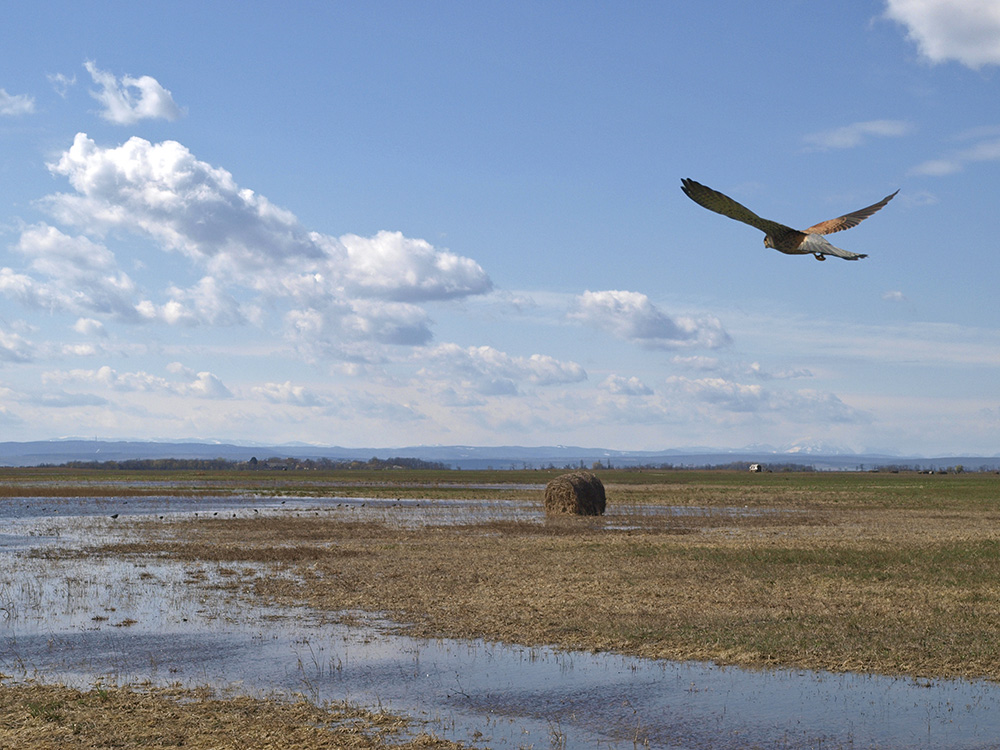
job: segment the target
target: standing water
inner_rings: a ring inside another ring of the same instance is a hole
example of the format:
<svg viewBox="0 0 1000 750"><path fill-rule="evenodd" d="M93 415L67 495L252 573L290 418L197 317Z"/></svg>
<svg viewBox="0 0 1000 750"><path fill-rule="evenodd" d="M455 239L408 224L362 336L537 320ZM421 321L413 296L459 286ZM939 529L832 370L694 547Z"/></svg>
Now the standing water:
<svg viewBox="0 0 1000 750"><path fill-rule="evenodd" d="M0 671L15 678L63 682L85 688L102 682L206 685L253 695L302 694L316 702L344 700L409 716L428 723L427 731L479 747L655 748L836 747L867 748L1000 748L1000 686L985 681L934 680L780 670L757 671L472 641L415 639L399 634L392 624L358 613L350 625L325 623L305 610L272 610L207 588L202 584L253 571L155 561L144 563L30 554L48 545L69 546L115 534L111 514L195 513L183 500L132 499L125 501L92 500L15 502L4 505L0 552ZM320 500L255 505L254 512L279 513L323 506ZM197 501L198 512L247 512L245 503ZM386 508L368 500L365 513L385 513ZM491 513L488 507L461 511Z"/></svg>

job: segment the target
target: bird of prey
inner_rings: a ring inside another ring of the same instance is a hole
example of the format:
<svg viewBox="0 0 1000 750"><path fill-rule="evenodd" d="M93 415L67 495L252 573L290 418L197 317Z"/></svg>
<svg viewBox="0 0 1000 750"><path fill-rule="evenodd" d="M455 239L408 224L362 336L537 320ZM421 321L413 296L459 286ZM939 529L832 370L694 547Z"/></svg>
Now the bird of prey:
<svg viewBox="0 0 1000 750"><path fill-rule="evenodd" d="M848 260L857 260L868 256L841 249L831 244L823 235L847 229L855 226L885 206L899 191L894 192L873 205L815 225L800 231L770 220L763 219L736 201L721 193L690 179L682 179L682 189L685 194L701 206L715 212L750 225L765 232L764 245L786 254L814 255L817 260L824 261L828 254Z"/></svg>

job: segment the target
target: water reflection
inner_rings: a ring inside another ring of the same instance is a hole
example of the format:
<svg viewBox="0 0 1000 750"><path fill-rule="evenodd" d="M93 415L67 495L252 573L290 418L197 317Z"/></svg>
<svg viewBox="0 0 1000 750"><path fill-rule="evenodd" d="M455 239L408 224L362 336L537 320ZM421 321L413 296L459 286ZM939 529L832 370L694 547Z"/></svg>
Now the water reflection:
<svg viewBox="0 0 1000 750"><path fill-rule="evenodd" d="M480 746L503 748L535 747L676 748L813 747L974 748L1000 747L1000 688L991 682L935 681L788 671L758 671L466 641L414 639L392 633L375 617L360 614L351 625L323 623L306 611L273 611L223 591L209 592L200 583L224 582L233 575L249 580L266 572L253 566L180 565L162 561L139 563L93 559L47 559L26 553L40 543L67 545L114 537L129 514L296 513L322 508L338 512L405 515L434 522L458 514L527 518L539 512L527 506L428 501L346 501L342 498L328 501L231 501L132 499L118 506L76 499L72 506L43 503L60 513L4 509L0 557L0 672L20 678L60 679L86 688L96 680L215 686L256 694L299 692L314 700L348 700L429 720L429 731Z"/></svg>

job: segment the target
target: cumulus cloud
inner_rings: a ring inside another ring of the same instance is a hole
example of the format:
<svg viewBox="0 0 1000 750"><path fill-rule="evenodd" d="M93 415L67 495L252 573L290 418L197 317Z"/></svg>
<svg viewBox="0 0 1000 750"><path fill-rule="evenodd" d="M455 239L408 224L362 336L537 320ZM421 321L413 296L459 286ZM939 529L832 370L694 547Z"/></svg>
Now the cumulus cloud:
<svg viewBox="0 0 1000 750"><path fill-rule="evenodd" d="M616 374L612 374L599 384L600 388L609 392L615 395L636 396L645 396L653 394L653 390L638 378L634 377L626 378Z"/></svg>
<svg viewBox="0 0 1000 750"><path fill-rule="evenodd" d="M136 318L134 306L135 285L127 275L117 269L113 254L107 248L82 236L70 236L49 225L40 224L24 228L15 249L28 260L29 268L35 275L20 273L9 267L0 268L0 293L30 307L75 313L101 313L127 319Z"/></svg>
<svg viewBox="0 0 1000 750"><path fill-rule="evenodd" d="M101 321L91 318L80 318L73 324L73 330L83 335L90 336L107 336L103 323Z"/></svg>
<svg viewBox="0 0 1000 750"><path fill-rule="evenodd" d="M430 320L425 310L413 304L361 299L331 300L319 307L293 309L285 315L285 326L290 338L305 349L318 353L336 351L343 342L368 341L383 344L414 346L427 344L431 339Z"/></svg>
<svg viewBox="0 0 1000 750"><path fill-rule="evenodd" d="M180 376L180 380L170 380L144 371L120 372L106 365L96 369L77 369L45 373L42 378L44 383L58 383L77 382L121 392L158 392L182 396L190 396L209 399L228 399L233 395L217 376L207 371L195 372L174 363L167 369Z"/></svg>
<svg viewBox="0 0 1000 750"><path fill-rule="evenodd" d="M245 309L230 295L225 292L213 277L205 277L188 289L181 289L173 285L167 290L170 300L162 305L157 305L149 300L143 300L135 307L143 318L161 320L172 325L186 325L190 326L203 324L221 326L235 325L245 323L251 318L259 318L259 311L251 306Z"/></svg>
<svg viewBox="0 0 1000 750"><path fill-rule="evenodd" d="M0 87L0 115L7 116L15 116L34 113L35 109L35 102L33 98L27 95L11 95L4 89Z"/></svg>
<svg viewBox="0 0 1000 750"><path fill-rule="evenodd" d="M429 317L417 303L460 298L490 292L493 283L477 262L396 232L384 231L367 238L349 234L339 238L305 229L292 212L277 206L253 191L239 186L229 172L196 159L188 149L173 140L155 144L136 137L117 147L102 148L81 132L49 170L68 179L75 192L50 195L42 202L56 219L95 234L121 229L151 238L165 250L183 254L206 274L190 289L168 288L165 301L144 300L135 306L142 318L176 324L231 325L259 318L263 306L285 306L286 329L298 342L309 336L319 348L335 348L343 339L407 345L425 344L431 339ZM237 290L249 290L260 297L258 303L237 302Z"/></svg>
<svg viewBox="0 0 1000 750"><path fill-rule="evenodd" d="M178 388L178 392L203 398L216 399L232 398L232 394L219 378L210 372L204 371L196 373L194 379Z"/></svg>
<svg viewBox="0 0 1000 750"><path fill-rule="evenodd" d="M446 251L437 250L424 240L407 238L398 232L382 231L370 239L347 234L339 239L347 253L345 280L354 289L386 298L408 301L455 298L468 295L471 290L486 292L490 287L480 267L473 261Z"/></svg>
<svg viewBox="0 0 1000 750"><path fill-rule="evenodd" d="M902 292L897 290L889 290L882 293L881 298L882 300L890 302L902 302L906 300L906 298Z"/></svg>
<svg viewBox="0 0 1000 750"><path fill-rule="evenodd" d="M426 352L428 363L418 374L422 378L460 382L463 388L485 395L513 395L519 392L518 383L525 382L542 386L548 386L582 381L587 378L586 371L578 363L561 361L547 355L535 354L528 357L513 356L489 346L476 346L464 348L456 344L439 344Z"/></svg>
<svg viewBox="0 0 1000 750"><path fill-rule="evenodd" d="M908 38L915 43L922 54L932 62L937 63L953 60L976 70L986 65L1000 65L1000 6L993 0L887 0L886 16L906 27Z"/></svg>
<svg viewBox="0 0 1000 750"><path fill-rule="evenodd" d="M730 338L717 318L709 316L692 317L688 316L669 316L654 305L645 294L627 291L610 290L596 292L588 291L578 297L570 318L579 322L606 330L618 337L648 348L659 349L692 348L717 348L730 344Z"/></svg>
<svg viewBox="0 0 1000 750"><path fill-rule="evenodd" d="M842 127L816 133L805 136L803 140L812 147L821 150L851 148L859 146L867 142L870 137L898 137L906 135L912 131L912 127L908 122L897 120L873 120L850 124Z"/></svg>
<svg viewBox="0 0 1000 750"><path fill-rule="evenodd" d="M118 80L112 73L100 70L93 61L87 61L84 66L101 90L91 92L92 96L104 106L101 117L115 124L130 125L142 119L161 119L174 120L181 116L182 111L174 102L171 92L166 89L154 78L150 76L132 77L127 75Z"/></svg>

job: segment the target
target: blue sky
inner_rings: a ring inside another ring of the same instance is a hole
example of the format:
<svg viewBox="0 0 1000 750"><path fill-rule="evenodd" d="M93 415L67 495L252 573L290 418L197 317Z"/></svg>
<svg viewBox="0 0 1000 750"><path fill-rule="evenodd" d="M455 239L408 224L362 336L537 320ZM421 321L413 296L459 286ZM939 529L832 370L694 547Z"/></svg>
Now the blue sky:
<svg viewBox="0 0 1000 750"><path fill-rule="evenodd" d="M288 442L384 447L420 444L570 444L621 449L818 445L923 455L1000 453L1000 312L996 300L1000 244L995 233L1000 167L1000 6L991 0L713 1L702 3L487 2L103 3L100 10L44 1L8 7L0 34L0 434L5 441L80 437ZM832 241L869 258L855 262L784 255L763 247L760 231L702 209L680 191L684 176L721 190L766 218L802 228L901 192L884 210Z"/></svg>

